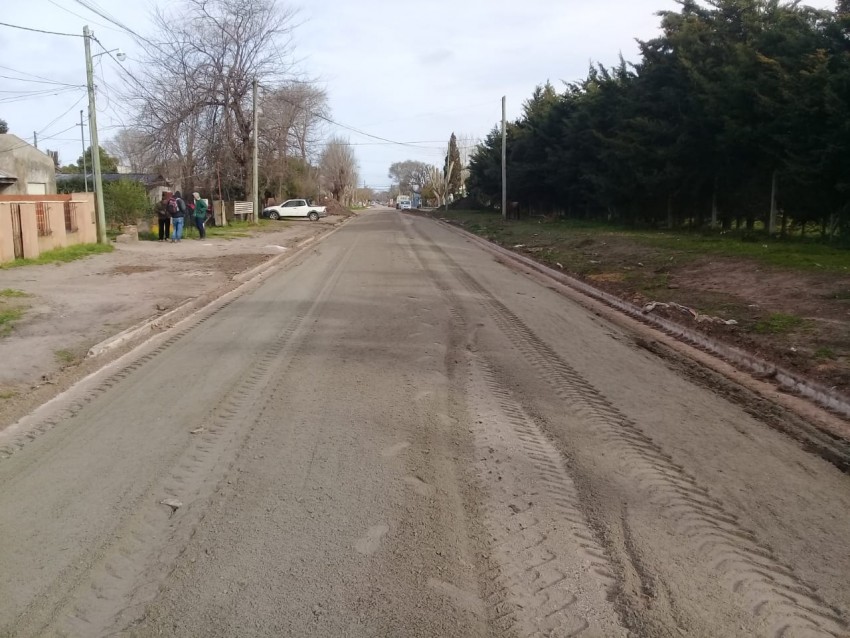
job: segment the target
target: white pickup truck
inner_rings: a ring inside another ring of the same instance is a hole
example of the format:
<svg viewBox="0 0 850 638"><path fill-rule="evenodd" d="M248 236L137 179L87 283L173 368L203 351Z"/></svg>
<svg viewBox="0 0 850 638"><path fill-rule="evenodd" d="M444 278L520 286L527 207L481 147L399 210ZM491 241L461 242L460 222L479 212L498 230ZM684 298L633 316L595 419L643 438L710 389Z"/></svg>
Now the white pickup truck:
<svg viewBox="0 0 850 638"><path fill-rule="evenodd" d="M278 205L264 208L262 216L275 220L287 217L308 218L312 221L317 221L319 218L327 216L326 207L311 205L304 199L290 199Z"/></svg>

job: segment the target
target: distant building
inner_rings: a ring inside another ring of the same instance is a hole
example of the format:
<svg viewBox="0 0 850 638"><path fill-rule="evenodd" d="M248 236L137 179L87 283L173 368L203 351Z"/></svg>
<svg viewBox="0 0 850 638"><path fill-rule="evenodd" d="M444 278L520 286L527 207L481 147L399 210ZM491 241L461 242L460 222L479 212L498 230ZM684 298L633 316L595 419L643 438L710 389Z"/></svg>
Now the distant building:
<svg viewBox="0 0 850 638"><path fill-rule="evenodd" d="M20 138L12 134L0 134L0 195L45 195L56 194L55 164L52 158Z"/></svg>

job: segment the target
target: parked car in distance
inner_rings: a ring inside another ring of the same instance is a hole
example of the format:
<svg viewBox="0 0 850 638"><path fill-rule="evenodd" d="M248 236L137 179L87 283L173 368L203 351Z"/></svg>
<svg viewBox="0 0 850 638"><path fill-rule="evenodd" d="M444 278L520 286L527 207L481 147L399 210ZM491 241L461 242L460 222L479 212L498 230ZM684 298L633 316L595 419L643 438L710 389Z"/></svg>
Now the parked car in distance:
<svg viewBox="0 0 850 638"><path fill-rule="evenodd" d="M278 205L264 208L262 212L262 217L275 220L287 217L302 218L306 218L316 222L319 218L327 216L326 207L309 204L305 199L290 199Z"/></svg>
<svg viewBox="0 0 850 638"><path fill-rule="evenodd" d="M403 210L411 210L411 204L408 200L407 202L402 202L400 205L400 209Z"/></svg>

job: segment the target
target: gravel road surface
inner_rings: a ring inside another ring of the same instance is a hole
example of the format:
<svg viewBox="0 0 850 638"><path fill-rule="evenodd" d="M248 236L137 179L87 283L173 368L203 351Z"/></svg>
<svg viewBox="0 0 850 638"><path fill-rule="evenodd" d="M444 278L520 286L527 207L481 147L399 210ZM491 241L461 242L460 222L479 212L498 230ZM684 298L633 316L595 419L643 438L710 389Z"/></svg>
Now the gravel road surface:
<svg viewBox="0 0 850 638"><path fill-rule="evenodd" d="M691 381L628 334L523 274L436 222L387 210L370 212L347 224L253 289L209 308L86 380L22 423L0 432L0 636L759 636L846 636L850 630L850 477L702 384Z"/></svg>

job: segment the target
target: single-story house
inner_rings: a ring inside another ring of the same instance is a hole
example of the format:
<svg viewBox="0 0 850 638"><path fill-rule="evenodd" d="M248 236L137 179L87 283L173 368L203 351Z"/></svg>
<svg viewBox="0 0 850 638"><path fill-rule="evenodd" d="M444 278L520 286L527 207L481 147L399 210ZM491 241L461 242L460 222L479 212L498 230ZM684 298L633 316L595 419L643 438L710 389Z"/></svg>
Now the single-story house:
<svg viewBox="0 0 850 638"><path fill-rule="evenodd" d="M0 134L0 195L47 195L56 194L55 164L52 158L17 136L12 134Z"/></svg>

